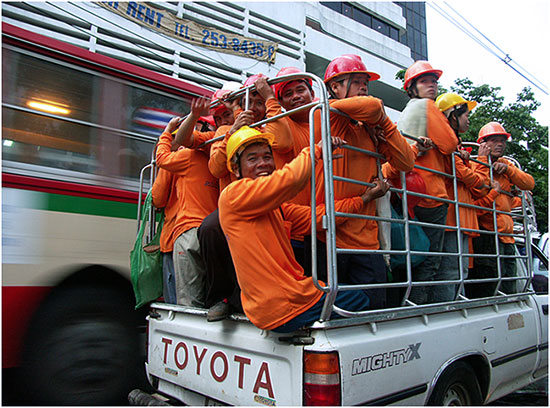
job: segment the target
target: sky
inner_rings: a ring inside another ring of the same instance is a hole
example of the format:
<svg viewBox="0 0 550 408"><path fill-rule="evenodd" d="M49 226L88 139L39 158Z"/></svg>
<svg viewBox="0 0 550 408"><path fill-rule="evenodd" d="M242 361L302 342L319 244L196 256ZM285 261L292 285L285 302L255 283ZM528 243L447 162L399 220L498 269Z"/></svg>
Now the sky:
<svg viewBox="0 0 550 408"><path fill-rule="evenodd" d="M448 89L455 79L468 77L476 85L487 84L494 87L501 87L500 95L505 97L505 104L514 102L518 93L526 86L530 86L541 105L533 115L541 125L550 126L550 98L509 67L501 60L478 44L435 10L432 4L452 13L449 5L523 68L544 84L548 93L550 88L550 2L546 0L475 0L437 0L426 2L427 35L428 39L428 58L433 67L444 71L439 83ZM483 37L462 20L458 20L479 38ZM497 50L497 55L504 55Z"/></svg>

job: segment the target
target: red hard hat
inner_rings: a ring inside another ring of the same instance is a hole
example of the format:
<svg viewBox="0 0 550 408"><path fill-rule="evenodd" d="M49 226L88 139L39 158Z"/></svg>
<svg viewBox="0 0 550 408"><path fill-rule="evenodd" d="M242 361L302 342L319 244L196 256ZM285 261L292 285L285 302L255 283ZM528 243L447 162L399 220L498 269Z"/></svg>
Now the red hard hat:
<svg viewBox="0 0 550 408"><path fill-rule="evenodd" d="M407 70L405 74L404 89L407 90L412 80L426 74L433 74L439 79L442 74L441 70L434 69L428 61L422 60L418 60L411 65Z"/></svg>
<svg viewBox="0 0 550 408"><path fill-rule="evenodd" d="M212 102L214 102L220 99L224 96L230 93L231 93L231 91L227 89L220 89L215 91L212 97ZM227 109L224 104L220 104L215 107L211 109L210 113L213 115L219 114L225 110Z"/></svg>
<svg viewBox="0 0 550 408"><path fill-rule="evenodd" d="M426 186L424 180L416 171L410 171L405 174L406 190L412 192L414 192L422 194L426 194ZM420 197L411 195L407 195L407 205L410 218L414 218L414 207L423 199ZM397 188L402 188L400 176L394 179L391 179L391 183Z"/></svg>
<svg viewBox="0 0 550 408"><path fill-rule="evenodd" d="M362 73L369 75L369 81L373 81L379 79L380 75L376 73L368 71L360 56L353 54L345 54L338 57L331 61L327 67L324 78L324 82L327 83L332 79L343 74Z"/></svg>
<svg viewBox="0 0 550 408"><path fill-rule="evenodd" d="M282 93L287 86L293 82L300 81L304 81L308 83L311 88L312 84L312 78L305 78L301 80L296 80L281 82L274 84L272 88L275 94L278 99L280 98L280 93ZM276 77L279 77L292 74L302 73L304 72L295 67L284 67L277 73Z"/></svg>
<svg viewBox="0 0 550 408"><path fill-rule="evenodd" d="M245 88L249 86L254 84L258 79L262 77L266 77L267 78L264 74L260 73L259 73L251 76L246 79L242 87L243 88Z"/></svg>
<svg viewBox="0 0 550 408"><path fill-rule="evenodd" d="M511 137L510 133L507 133L503 126L497 122L489 122L480 129L477 141L477 143L480 143L490 136L496 135L500 135L507 136L507 140Z"/></svg>
<svg viewBox="0 0 550 408"><path fill-rule="evenodd" d="M198 122L205 122L215 127L216 127L216 125L212 115L208 115L210 116L201 116L198 120Z"/></svg>

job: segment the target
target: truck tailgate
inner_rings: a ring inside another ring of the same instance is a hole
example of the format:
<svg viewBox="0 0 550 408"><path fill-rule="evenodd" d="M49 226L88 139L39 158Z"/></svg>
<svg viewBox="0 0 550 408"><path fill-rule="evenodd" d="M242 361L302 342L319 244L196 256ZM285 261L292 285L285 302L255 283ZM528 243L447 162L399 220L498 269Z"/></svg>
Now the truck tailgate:
<svg viewBox="0 0 550 408"><path fill-rule="evenodd" d="M159 378L159 390L162 390L162 382L168 382L227 404L242 405L302 405L302 383L303 347L288 344L279 340L280 335L259 329L247 321L226 320L219 322L207 323L205 313L190 313L188 308L173 305L153 304L152 315L148 317L149 322L148 345L148 375Z"/></svg>

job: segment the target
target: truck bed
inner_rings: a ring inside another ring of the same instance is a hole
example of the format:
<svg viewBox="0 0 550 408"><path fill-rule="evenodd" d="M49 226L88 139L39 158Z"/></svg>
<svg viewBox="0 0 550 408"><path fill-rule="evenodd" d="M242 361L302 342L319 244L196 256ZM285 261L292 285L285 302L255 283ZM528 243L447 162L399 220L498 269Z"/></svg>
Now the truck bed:
<svg viewBox="0 0 550 408"><path fill-rule="evenodd" d="M304 405L304 354L310 352L318 353L337 352L339 358L342 405L374 404L423 405L427 403L434 386L444 369L460 358L475 367L486 404L532 382L538 367L539 376L545 372L547 361L539 355L547 352L539 334L541 330L536 303L530 294L522 294L514 297L375 311L368 316L339 319L323 323L317 322L311 328L285 335L258 329L242 315L234 315L225 321L210 323L206 321L206 310L154 302L149 318L149 335L147 371L151 382L159 392L191 405L227 404L232 405Z"/></svg>

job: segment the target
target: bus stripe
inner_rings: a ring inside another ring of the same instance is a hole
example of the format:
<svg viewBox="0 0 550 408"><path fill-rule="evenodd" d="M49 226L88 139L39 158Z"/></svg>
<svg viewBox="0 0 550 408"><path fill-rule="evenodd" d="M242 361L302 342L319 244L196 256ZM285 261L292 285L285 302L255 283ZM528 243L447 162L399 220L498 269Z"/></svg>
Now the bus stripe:
<svg viewBox="0 0 550 408"><path fill-rule="evenodd" d="M4 187L10 187L28 190L39 191L51 193L56 193L64 195L70 195L131 203L137 203L138 197L138 193L119 189L74 183L62 181L52 180L6 173L2 173L2 183Z"/></svg>
<svg viewBox="0 0 550 408"><path fill-rule="evenodd" d="M132 193L120 190L121 198L115 197L115 193L119 192L118 190L100 188L72 183L58 182L56 186L52 187L51 183L41 183L45 180L25 177L34 180L34 186L27 183L14 183L14 175L3 174L3 188L13 188L27 190L37 198L34 202L37 209L60 212L104 216L131 219L136 219L137 214L137 193ZM124 196L129 194L133 194L136 198L134 201L126 200ZM89 188L89 193L83 190Z"/></svg>

